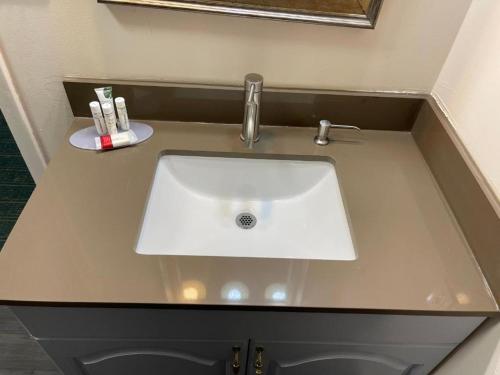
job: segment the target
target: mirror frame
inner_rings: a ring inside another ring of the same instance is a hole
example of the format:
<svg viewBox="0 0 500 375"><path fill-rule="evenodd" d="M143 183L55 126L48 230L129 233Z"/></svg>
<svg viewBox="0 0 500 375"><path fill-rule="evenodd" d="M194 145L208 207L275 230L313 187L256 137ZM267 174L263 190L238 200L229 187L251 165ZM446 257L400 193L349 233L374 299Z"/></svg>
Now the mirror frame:
<svg viewBox="0 0 500 375"><path fill-rule="evenodd" d="M227 6L211 4L204 4L194 1L188 2L165 0L97 0L98 3L118 4L162 8L184 11L191 11L216 14L226 14L245 17L255 17L279 20L312 23L326 25L342 26L374 29L383 0L372 0L368 11L366 15L333 13L330 15L288 11L266 10L257 8L232 6Z"/></svg>

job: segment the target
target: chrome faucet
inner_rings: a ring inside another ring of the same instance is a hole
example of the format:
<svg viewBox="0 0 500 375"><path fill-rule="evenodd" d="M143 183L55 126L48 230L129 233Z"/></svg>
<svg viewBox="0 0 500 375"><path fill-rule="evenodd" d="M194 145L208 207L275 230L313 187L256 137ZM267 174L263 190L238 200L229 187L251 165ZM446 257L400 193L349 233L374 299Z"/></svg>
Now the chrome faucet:
<svg viewBox="0 0 500 375"><path fill-rule="evenodd" d="M248 148L253 148L253 144L259 141L260 136L259 132L260 122L260 105L263 82L263 78L260 74L250 73L245 76L245 99L244 118L242 126L242 132L240 136L241 140L245 143Z"/></svg>

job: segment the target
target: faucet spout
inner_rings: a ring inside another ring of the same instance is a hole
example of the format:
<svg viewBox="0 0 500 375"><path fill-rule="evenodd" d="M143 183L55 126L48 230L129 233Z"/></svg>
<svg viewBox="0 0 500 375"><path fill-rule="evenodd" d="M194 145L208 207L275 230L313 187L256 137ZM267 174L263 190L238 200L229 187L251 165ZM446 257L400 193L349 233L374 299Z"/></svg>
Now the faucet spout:
<svg viewBox="0 0 500 375"><path fill-rule="evenodd" d="M253 144L259 140L260 112L260 100L263 83L263 77L260 75L252 73L245 76L245 97L244 118L242 126L242 131L240 137L241 139L249 149L253 149Z"/></svg>

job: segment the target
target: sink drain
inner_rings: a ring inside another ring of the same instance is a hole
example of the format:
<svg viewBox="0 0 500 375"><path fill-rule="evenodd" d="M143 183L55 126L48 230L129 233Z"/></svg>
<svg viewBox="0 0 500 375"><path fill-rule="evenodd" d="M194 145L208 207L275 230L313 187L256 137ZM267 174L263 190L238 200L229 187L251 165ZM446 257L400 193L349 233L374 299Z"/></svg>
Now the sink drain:
<svg viewBox="0 0 500 375"><path fill-rule="evenodd" d="M238 226L243 229L250 229L254 227L256 225L257 221L256 217L253 214L245 212L246 213L241 213L236 217L235 221Z"/></svg>

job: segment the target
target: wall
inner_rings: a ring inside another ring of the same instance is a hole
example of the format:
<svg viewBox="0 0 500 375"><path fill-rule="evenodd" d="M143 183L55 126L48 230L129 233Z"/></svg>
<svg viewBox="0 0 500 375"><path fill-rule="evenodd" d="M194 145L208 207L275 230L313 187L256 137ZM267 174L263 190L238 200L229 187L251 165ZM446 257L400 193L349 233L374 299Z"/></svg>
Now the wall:
<svg viewBox="0 0 500 375"><path fill-rule="evenodd" d="M59 62L63 49L57 31L53 9L56 3L62 4L62 1L34 0L0 0L0 48L5 61L1 83L0 107L34 178L37 179L50 156L60 142L72 118L70 110L60 83L63 76L63 69ZM28 138L29 134L38 142L40 150L36 150L37 146ZM5 80L10 80L13 86L8 88L3 85ZM40 159L34 161L34 154Z"/></svg>
<svg viewBox="0 0 500 375"><path fill-rule="evenodd" d="M1 0L0 5L0 42L36 135L40 140L44 156L47 160L54 152L70 122L71 116L60 82L64 76L200 82L232 84L240 84L245 73L255 71L263 74L267 84L273 86L342 89L393 90L413 90L430 92L471 0L421 0L415 1L385 0L376 30L366 30L177 12L154 9L97 4L95 0ZM6 117L11 127L24 126L16 122Z"/></svg>
<svg viewBox="0 0 500 375"><path fill-rule="evenodd" d="M35 181L42 175L47 165L46 158L41 149L37 135L28 116L24 105L20 97L6 61L2 51L0 48L0 112L4 110L4 116L8 119L9 123L16 126L10 126L10 130L21 153L24 160L28 166L32 176Z"/></svg>
<svg viewBox="0 0 500 375"><path fill-rule="evenodd" d="M500 2L496 0L473 0L462 26L433 89L432 93L444 109L462 142L470 155L481 171L492 191L493 199L500 200L500 119L498 115L500 84L500 28L497 23L500 16ZM500 321L496 320L482 327L435 375L493 375L500 374Z"/></svg>
<svg viewBox="0 0 500 375"><path fill-rule="evenodd" d="M439 370L435 372L435 375L496 375L500 374L500 320L496 319L488 322L472 335L472 336Z"/></svg>
<svg viewBox="0 0 500 375"><path fill-rule="evenodd" d="M496 0L473 0L470 8L454 44L433 89L433 94L445 110L455 130L471 157L481 171L484 178L491 189L491 195L498 208L500 204L500 120L498 114L500 83L500 28L497 23L500 16L500 3ZM500 321L495 322L485 327L436 374L443 375L466 375L470 374L487 375L495 375L500 373Z"/></svg>
<svg viewBox="0 0 500 375"><path fill-rule="evenodd" d="M496 0L473 0L470 8L454 44L433 89L433 94L445 109L459 137L493 190L493 195L500 201L500 119L498 110L500 103L500 28L497 23L500 18L500 2Z"/></svg>

